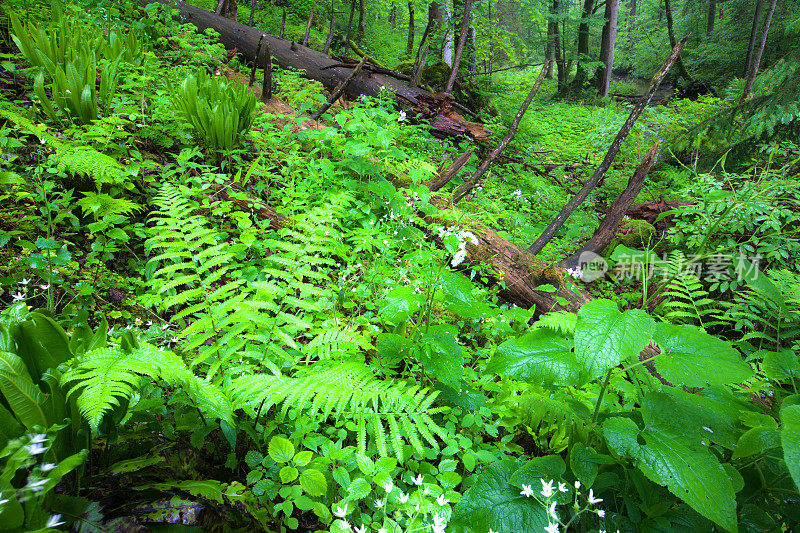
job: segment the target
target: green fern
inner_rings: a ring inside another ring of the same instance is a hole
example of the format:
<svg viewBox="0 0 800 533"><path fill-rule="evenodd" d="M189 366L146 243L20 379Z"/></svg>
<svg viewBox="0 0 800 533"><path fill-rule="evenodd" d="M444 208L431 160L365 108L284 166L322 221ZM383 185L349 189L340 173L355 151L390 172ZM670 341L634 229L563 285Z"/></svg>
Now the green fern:
<svg viewBox="0 0 800 533"><path fill-rule="evenodd" d="M127 177L127 173L123 166L113 158L87 146L75 146L71 144L64 143L49 133L42 127L35 124L29 119L18 113L0 106L0 117L5 118L20 130L34 135L39 138L40 142L55 150L49 157L49 161L61 171L92 179L98 191L104 185L110 185L122 183Z"/></svg>
<svg viewBox="0 0 800 533"><path fill-rule="evenodd" d="M535 324L535 326L549 329L564 335L570 335L574 334L577 322L577 314L565 311L556 311L543 314Z"/></svg>
<svg viewBox="0 0 800 533"><path fill-rule="evenodd" d="M660 289L665 297L662 307L662 312L667 319L674 323L691 323L706 328L720 323L717 317L722 310L721 305L715 300L709 297L710 295L697 275L692 271L691 266L685 255L679 251L673 251L664 264L664 274L666 281Z"/></svg>
<svg viewBox="0 0 800 533"><path fill-rule="evenodd" d="M234 409L243 409L254 417L258 412L266 413L270 408L280 406L280 416L285 417L289 409L298 409L320 421L329 417L354 419L358 426L358 446L361 453L366 453L366 435L368 426L375 439L375 445L380 455L387 456L389 442L398 460L403 461L403 446L406 441L419 453L424 452L420 436L433 447L437 447L436 435L444 441L446 434L430 417L439 410L430 408L439 392L401 382L378 379L370 368L357 361L347 361L340 364L329 362L318 362L290 377L284 376L275 369L272 374L247 375L234 379L226 390L233 403Z"/></svg>
<svg viewBox="0 0 800 533"><path fill-rule="evenodd" d="M172 352L158 349L151 345L145 344L139 347L126 350L119 346L99 348L85 353L78 361L76 366L65 373L60 381L62 385L71 387L68 396L77 395L78 408L93 430L97 430L105 414L124 401L129 400L142 386L147 379L158 380L168 385L182 388L188 395L207 419L218 419L233 427L232 408L226 396L212 384L193 375L180 358Z"/></svg>

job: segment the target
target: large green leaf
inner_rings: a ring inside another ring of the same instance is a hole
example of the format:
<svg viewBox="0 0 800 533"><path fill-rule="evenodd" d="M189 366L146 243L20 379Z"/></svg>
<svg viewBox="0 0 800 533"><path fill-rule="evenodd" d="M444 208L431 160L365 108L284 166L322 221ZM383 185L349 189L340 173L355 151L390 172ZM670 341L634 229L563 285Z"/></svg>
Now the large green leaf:
<svg viewBox="0 0 800 533"><path fill-rule="evenodd" d="M781 411L781 420L782 424L781 435L781 442L783 449L785 462L792 478L800 491L800 405L788 405L785 399Z"/></svg>
<svg viewBox="0 0 800 533"><path fill-rule="evenodd" d="M785 380L798 379L800 376L800 361L798 361L798 357L793 350L784 350L779 352L775 352L771 351L764 353L763 364L763 370L768 378L778 380Z"/></svg>
<svg viewBox="0 0 800 533"><path fill-rule="evenodd" d="M737 527L735 494L731 480L723 467L695 433L687 433L691 421L685 419L678 403L664 393L650 393L644 399L642 409L646 427L640 434L646 444L638 446L636 466L653 482L663 485L701 514L729 531L735 531Z"/></svg>
<svg viewBox="0 0 800 533"><path fill-rule="evenodd" d="M462 350L457 340L457 331L454 326L447 324L430 326L427 332L420 339L420 344L423 349L418 352L418 356L427 374L454 389L458 389L462 378L463 360Z"/></svg>
<svg viewBox="0 0 800 533"><path fill-rule="evenodd" d="M573 340L562 336L548 329L538 329L529 332L521 337L504 342L497 349L488 363L487 372L505 375L512 378L538 384L543 384L558 386L578 385L580 382L581 366L577 361L573 349Z"/></svg>
<svg viewBox="0 0 800 533"><path fill-rule="evenodd" d="M631 310L624 313L620 312L616 303L605 299L598 299L582 306L579 311L575 334L575 353L577 360L584 365L586 373L590 379L599 378L609 369L617 365L624 360L636 357L650 342L654 325L654 320L641 310Z"/></svg>
<svg viewBox="0 0 800 533"><path fill-rule="evenodd" d="M483 301L477 299L472 296L473 284L463 273L445 270L440 281L441 286L445 294L444 301L444 305L450 312L459 317L471 319L477 318L491 313L491 308Z"/></svg>
<svg viewBox="0 0 800 533"><path fill-rule="evenodd" d="M399 287L392 290L385 298L380 310L380 316L389 323L397 324L405 320L420 309L425 300L425 295L414 293L412 287Z"/></svg>
<svg viewBox="0 0 800 533"><path fill-rule="evenodd" d="M490 528L496 531L512 531L516 533L541 532L548 524L547 512L538 502L521 495L519 489L509 484L509 480L516 468L515 462L510 460L502 460L489 465L477 476L477 480L464 494L456 505L451 523L455 525L466 526L476 531L486 531Z"/></svg>
<svg viewBox="0 0 800 533"><path fill-rule="evenodd" d="M21 358L9 352L0 352L0 390L17 418L27 429L32 430L35 426L50 427L42 405L46 397L33 383Z"/></svg>
<svg viewBox="0 0 800 533"><path fill-rule="evenodd" d="M700 387L745 381L752 376L752 370L737 351L728 343L709 334L697 327L689 325L673 325L666 323L659 323L655 331L655 339L662 351L655 362L657 368L664 378L676 385L684 385L692 387Z"/></svg>

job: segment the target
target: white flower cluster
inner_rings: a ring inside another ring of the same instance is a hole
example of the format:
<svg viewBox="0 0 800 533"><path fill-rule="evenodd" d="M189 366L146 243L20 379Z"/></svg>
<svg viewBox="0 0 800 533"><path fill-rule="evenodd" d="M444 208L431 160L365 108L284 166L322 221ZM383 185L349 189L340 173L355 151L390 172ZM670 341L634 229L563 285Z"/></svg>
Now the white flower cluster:
<svg viewBox="0 0 800 533"><path fill-rule="evenodd" d="M440 228L437 235L442 238L448 235L455 235L458 239L458 248L451 262L451 267L455 268L462 263L466 258L467 254L466 250L468 241L476 246L479 245L479 240L474 234L466 230L460 230L454 231L454 228Z"/></svg>
<svg viewBox="0 0 800 533"><path fill-rule="evenodd" d="M558 503L553 497L556 493L553 480L547 481L540 479L542 485L542 489L539 494L544 498L544 501L537 496L531 485L523 484L520 494L528 498L533 497L541 504L547 508L549 522L545 529L546 533L559 533L563 526L565 532L575 519L584 512L589 511L590 507L602 502L603 499L595 497L591 488L587 497L587 504L566 524L561 523L559 516L556 512L556 508ZM580 481L575 481L574 486L576 490L575 495L574 510L579 510L577 502L578 494L578 490L581 486ZM565 493L570 491L566 483L558 482L558 492ZM601 509L591 511L600 518L605 518L605 511ZM606 533L602 528L599 533Z"/></svg>
<svg viewBox="0 0 800 533"><path fill-rule="evenodd" d="M580 279L583 273L581 268L577 265L574 269L572 268L568 268L566 269L566 273L573 277L577 279Z"/></svg>

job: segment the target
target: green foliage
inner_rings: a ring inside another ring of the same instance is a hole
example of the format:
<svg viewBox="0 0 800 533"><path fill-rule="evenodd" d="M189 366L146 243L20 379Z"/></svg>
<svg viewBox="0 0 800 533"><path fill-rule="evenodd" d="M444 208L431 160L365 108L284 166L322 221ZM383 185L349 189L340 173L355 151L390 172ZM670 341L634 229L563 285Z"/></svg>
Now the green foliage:
<svg viewBox="0 0 800 533"><path fill-rule="evenodd" d="M245 86L227 82L219 77L211 77L202 70L196 75L191 74L185 78L171 96L174 107L191 125L195 133L208 146L215 149L226 150L235 147L243 136L247 134L251 127L256 101L255 94Z"/></svg>

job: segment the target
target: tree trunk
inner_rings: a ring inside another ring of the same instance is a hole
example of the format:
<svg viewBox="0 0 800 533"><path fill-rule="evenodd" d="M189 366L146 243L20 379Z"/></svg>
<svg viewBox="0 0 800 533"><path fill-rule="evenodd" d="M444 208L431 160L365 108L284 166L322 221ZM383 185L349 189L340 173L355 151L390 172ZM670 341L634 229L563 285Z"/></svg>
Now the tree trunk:
<svg viewBox="0 0 800 533"><path fill-rule="evenodd" d="M603 36L601 44L601 53L600 60L603 64L599 72L598 79L598 90L599 96L604 97L608 95L614 60L615 44L617 32L619 9L619 0L606 0L605 15L606 21L603 31Z"/></svg>
<svg viewBox="0 0 800 533"><path fill-rule="evenodd" d="M356 40L362 42L366 34L366 7L365 0L360 0L359 7L358 32Z"/></svg>
<svg viewBox="0 0 800 533"><path fill-rule="evenodd" d="M538 254L553 237L576 208L588 197L591 192L604 178L606 173L621 147L622 143L630 132L636 121L653 96L656 90L678 57L689 36L676 43L665 63L653 78L648 93L635 107L610 146L601 164L584 186L576 195L571 198L560 212L537 240L531 246L529 250L533 255Z"/></svg>
<svg viewBox="0 0 800 533"><path fill-rule="evenodd" d="M308 42L312 25L314 14L312 11L307 21L307 25L302 43L303 46L308 46Z"/></svg>
<svg viewBox="0 0 800 533"><path fill-rule="evenodd" d="M553 20L553 31L554 55L557 69L558 87L558 91L562 92L566 90L567 80L567 71L563 50L562 42L560 36L560 28L558 20ZM560 5L559 0L553 0L552 5L552 13L557 15L560 11Z"/></svg>
<svg viewBox="0 0 800 533"><path fill-rule="evenodd" d="M492 80L492 76L494 49L494 40L492 37L489 42L489 57L487 71L489 74L488 81L490 85ZM492 0L488 0L488 15L489 25L491 28L493 24L492 9Z"/></svg>
<svg viewBox="0 0 800 533"><path fill-rule="evenodd" d="M389 22L394 30L395 27L396 29L397 21L397 6L396 4L392 4L390 11L389 18Z"/></svg>
<svg viewBox="0 0 800 533"><path fill-rule="evenodd" d="M472 0L465 0L457 47L456 48L451 73L445 88L445 92L451 93L455 82L468 33L469 25L471 18Z"/></svg>
<svg viewBox="0 0 800 533"><path fill-rule="evenodd" d="M673 49L676 45L676 39L674 31L672 12L671 4L671 0L664 0L664 4L667 21L667 27L670 44ZM693 81L692 80L687 71L680 55L677 58L678 74L689 82Z"/></svg>
<svg viewBox="0 0 800 533"><path fill-rule="evenodd" d="M409 16L406 55L410 58L413 52L415 36L415 25L414 14L415 16L414 5L412 1L407 3Z"/></svg>
<svg viewBox="0 0 800 533"><path fill-rule="evenodd" d="M450 4L450 0L444 0L443 8L441 12L442 16L442 22L441 26L442 34L442 40L441 59L447 64L452 66L453 44L452 37L450 33L450 27L452 19L452 9Z"/></svg>
<svg viewBox="0 0 800 533"><path fill-rule="evenodd" d="M752 64L752 59L758 34L758 24L760 20L761 13L763 2L763 0L757 0L754 15L749 42L748 51L746 57L745 68L743 73L743 77L747 77L750 71Z"/></svg>
<svg viewBox="0 0 800 533"><path fill-rule="evenodd" d="M254 15L256 4L256 0L252 0L250 17L249 19L249 23L248 25L252 27L254 26Z"/></svg>
<svg viewBox="0 0 800 533"><path fill-rule="evenodd" d="M611 243L618 229L623 221L624 216L644 186L645 177L656 160L661 141L657 141L651 148L637 167L633 175L628 181L627 187L623 192L613 203L608 213L592 236L575 254L563 261L561 265L568 268L574 268L579 265L580 256L586 252L594 254L601 254Z"/></svg>
<svg viewBox="0 0 800 533"><path fill-rule="evenodd" d="M349 19L346 33L345 44L345 52L347 55L347 48L351 38L352 31L352 27L354 19L356 4L356 0L351 0Z"/></svg>
<svg viewBox="0 0 800 533"><path fill-rule="evenodd" d="M577 46L578 62L576 75L571 84L573 89L577 91L581 91L588 78L588 73L581 63L588 60L589 48L589 37L590 31L588 19L593 14L594 10L595 0L584 0L581 17L581 21L578 30L578 42Z"/></svg>
<svg viewBox="0 0 800 533"><path fill-rule="evenodd" d="M748 74L741 100L742 102L748 98L752 90L752 86L758 72L760 66L760 62L765 48L772 18L777 4L777 0L772 0L768 9L762 29L759 45L753 56L751 68Z"/></svg>
<svg viewBox="0 0 800 533"><path fill-rule="evenodd" d="M331 0L330 17L330 24L329 31L323 50L323 54L329 54L335 30L335 0Z"/></svg>
<svg viewBox="0 0 800 533"><path fill-rule="evenodd" d="M717 0L709 0L709 4L707 20L706 37L708 39L710 39L713 33L715 22L717 4Z"/></svg>
<svg viewBox="0 0 800 533"><path fill-rule="evenodd" d="M285 33L285 26L287 14L285 7L282 11L282 16L280 28L279 37L280 39L284 39Z"/></svg>

